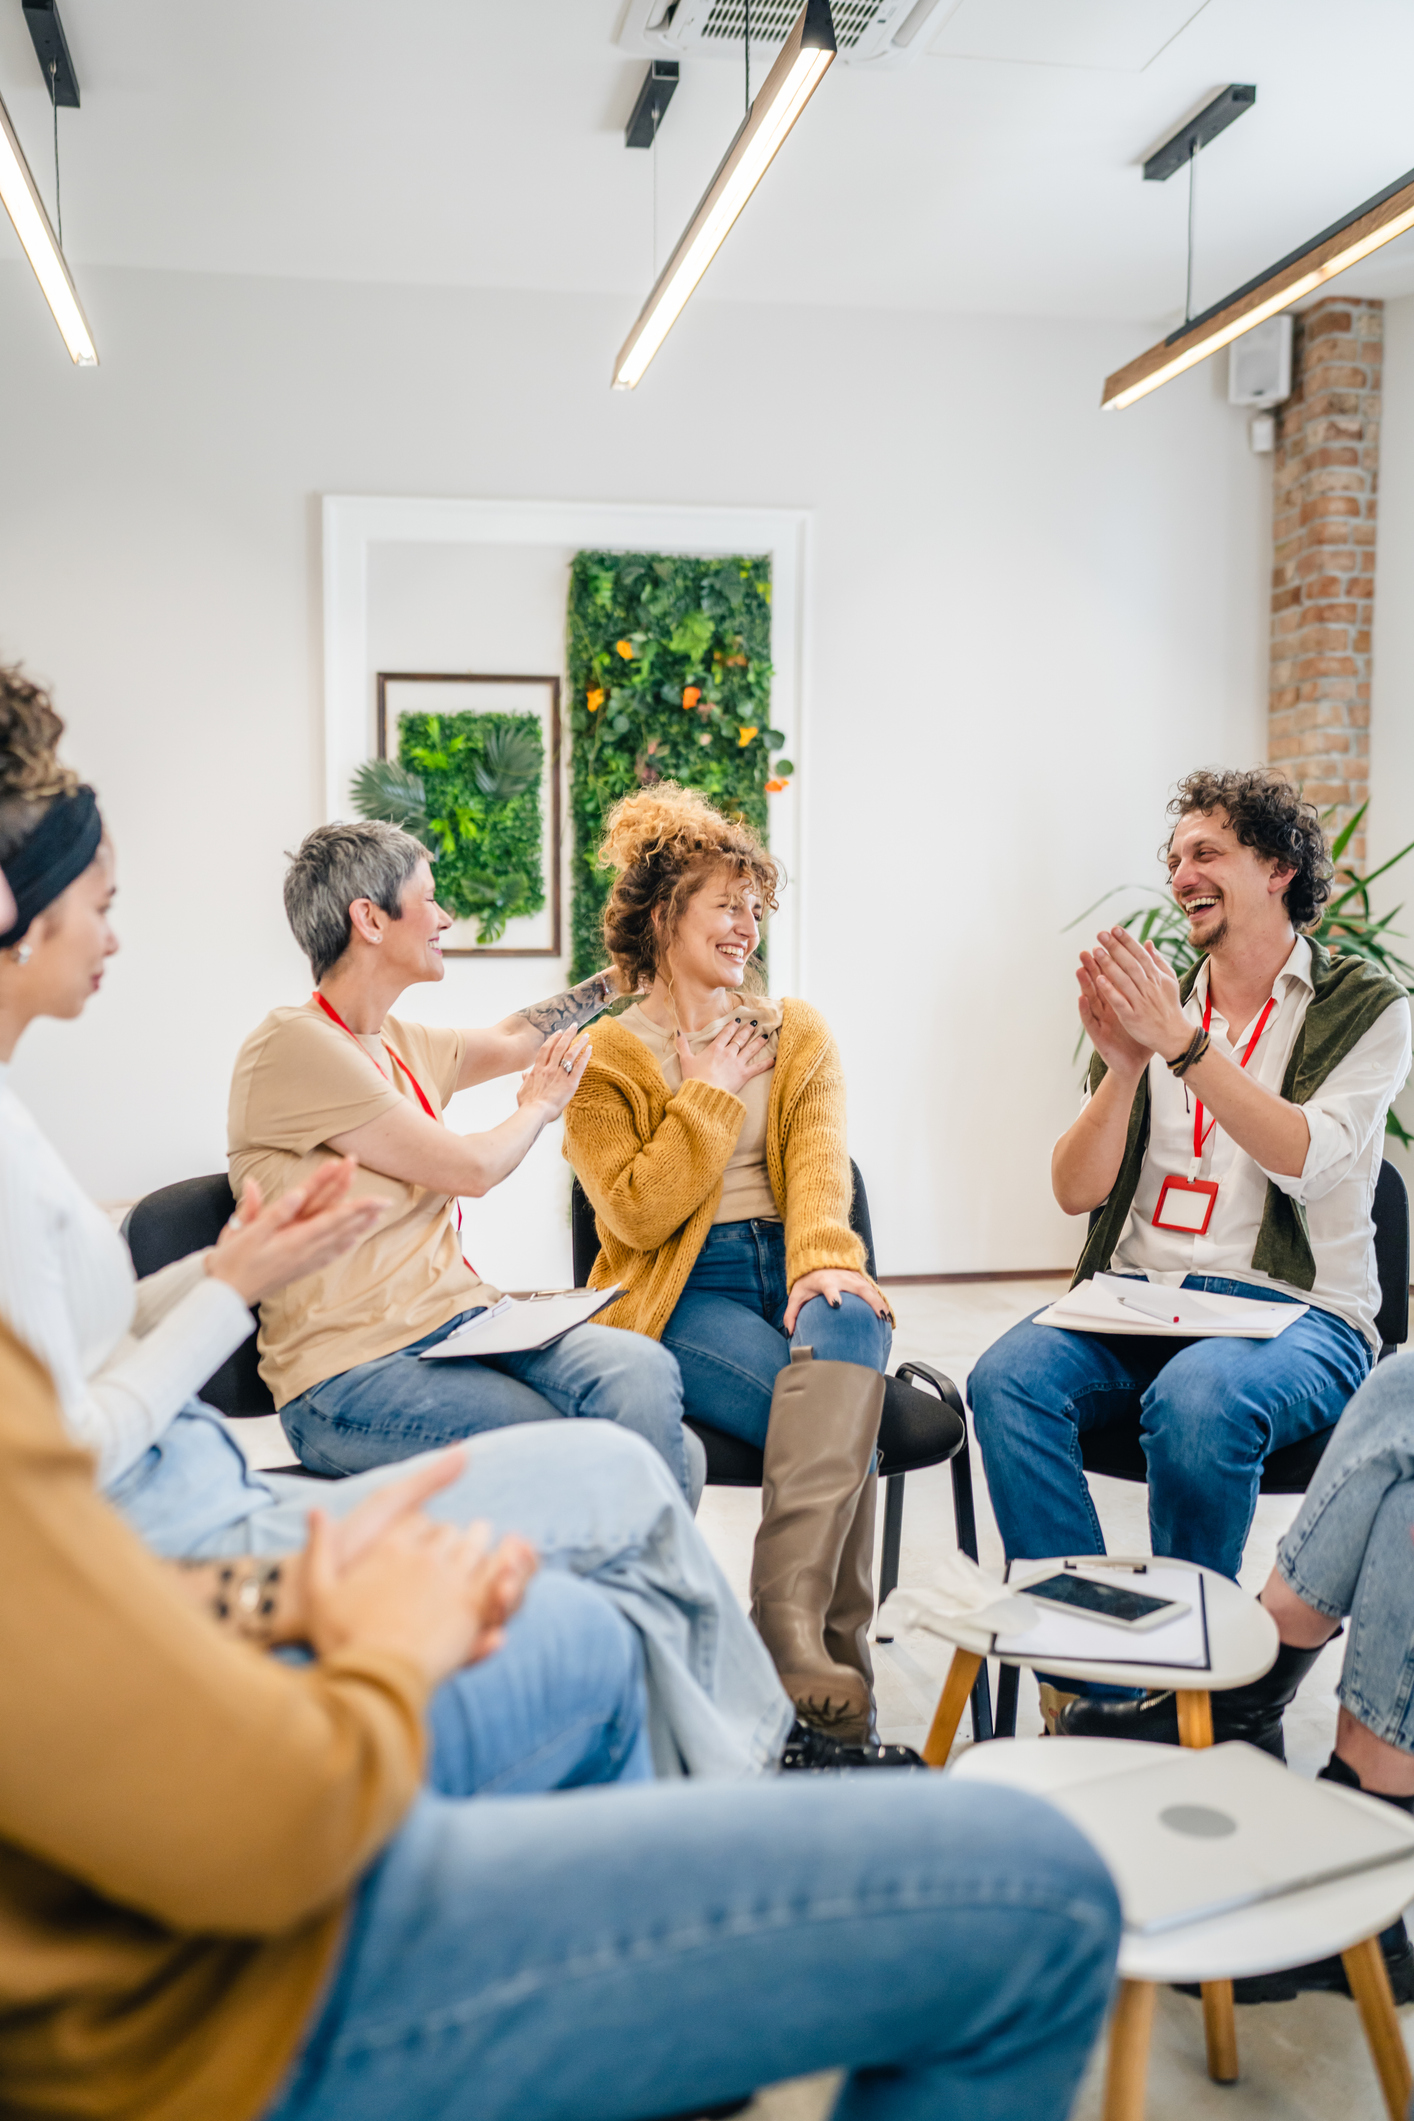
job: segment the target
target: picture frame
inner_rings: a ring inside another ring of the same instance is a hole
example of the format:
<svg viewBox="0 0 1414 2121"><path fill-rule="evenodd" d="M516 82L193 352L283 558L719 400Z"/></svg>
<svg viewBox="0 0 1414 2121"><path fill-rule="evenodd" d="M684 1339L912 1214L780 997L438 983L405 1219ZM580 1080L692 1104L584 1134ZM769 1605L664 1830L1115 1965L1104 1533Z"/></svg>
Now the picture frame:
<svg viewBox="0 0 1414 2121"><path fill-rule="evenodd" d="M557 675L520 673L463 673L379 671L377 675L377 754L380 759L401 758L400 729L406 717L481 714L520 718L535 714L541 731L540 823L540 886L544 904L535 912L506 919L502 939L489 943L480 942L481 923L476 916L455 918L443 941L444 957L559 957L563 954L561 678Z"/></svg>

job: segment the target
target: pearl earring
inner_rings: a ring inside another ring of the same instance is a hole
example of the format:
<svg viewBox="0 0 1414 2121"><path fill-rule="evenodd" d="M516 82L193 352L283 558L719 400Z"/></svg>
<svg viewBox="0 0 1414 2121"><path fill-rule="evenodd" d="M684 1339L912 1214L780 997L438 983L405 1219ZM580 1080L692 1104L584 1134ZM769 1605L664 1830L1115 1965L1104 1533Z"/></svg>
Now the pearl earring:
<svg viewBox="0 0 1414 2121"><path fill-rule="evenodd" d="M28 963L32 955L32 946L26 942L22 942L11 950L10 954L14 962L21 967Z"/></svg>

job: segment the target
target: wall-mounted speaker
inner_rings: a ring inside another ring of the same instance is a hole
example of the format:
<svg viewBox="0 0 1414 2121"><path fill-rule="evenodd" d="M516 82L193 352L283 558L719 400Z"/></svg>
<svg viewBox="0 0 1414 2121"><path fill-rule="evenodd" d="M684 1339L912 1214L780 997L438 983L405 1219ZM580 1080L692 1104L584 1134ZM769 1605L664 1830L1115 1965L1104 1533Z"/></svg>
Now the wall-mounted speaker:
<svg viewBox="0 0 1414 2121"><path fill-rule="evenodd" d="M1285 312L1258 325L1232 343L1229 350L1229 403L1236 405L1269 408L1289 397L1292 385L1292 346L1293 318Z"/></svg>

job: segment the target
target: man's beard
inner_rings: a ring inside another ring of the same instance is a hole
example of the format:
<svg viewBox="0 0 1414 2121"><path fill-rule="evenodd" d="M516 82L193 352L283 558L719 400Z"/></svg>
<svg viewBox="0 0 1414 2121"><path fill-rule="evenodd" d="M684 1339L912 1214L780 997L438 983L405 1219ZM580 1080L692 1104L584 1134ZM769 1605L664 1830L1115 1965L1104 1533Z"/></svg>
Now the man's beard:
<svg viewBox="0 0 1414 2121"><path fill-rule="evenodd" d="M1229 927L1228 917L1224 913L1217 926L1206 939L1193 945L1207 954L1211 954L1221 949L1228 937ZM1192 925L1190 921L1190 940L1192 937Z"/></svg>

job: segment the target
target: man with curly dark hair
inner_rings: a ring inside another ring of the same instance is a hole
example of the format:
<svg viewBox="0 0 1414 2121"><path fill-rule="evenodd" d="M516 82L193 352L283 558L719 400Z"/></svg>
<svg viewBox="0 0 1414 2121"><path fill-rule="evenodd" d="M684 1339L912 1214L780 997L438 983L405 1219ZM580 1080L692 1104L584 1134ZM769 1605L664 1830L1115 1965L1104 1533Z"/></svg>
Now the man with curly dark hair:
<svg viewBox="0 0 1414 2121"><path fill-rule="evenodd" d="M1075 1282L1106 1272L1162 1285L1307 1307L1274 1339L1196 1338L1061 1331L1026 1320L992 1346L968 1385L995 1513L1011 1558L1103 1552L1104 1540L1081 1466L1081 1433L1138 1418L1147 1463L1152 1552L1199 1562L1236 1579L1267 1454L1334 1425L1379 1352L1372 1210L1387 1111L1410 1071L1410 1007L1404 989L1359 957L1334 955L1307 935L1328 895L1331 864L1317 813L1278 771L1194 772L1178 786L1164 859L1199 962L1180 982L1155 948L1114 927L1079 955L1080 1020L1094 1048L1084 1109L1053 1150L1052 1187L1062 1209L1091 1219ZM1266 1681L1213 1699L1216 1736L1249 1738L1281 1756L1280 1715L1318 1651L1284 1645ZM1175 1697L1163 1694L1137 1705L1090 1697L1050 1706L1061 1730L1178 1740Z"/></svg>

